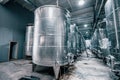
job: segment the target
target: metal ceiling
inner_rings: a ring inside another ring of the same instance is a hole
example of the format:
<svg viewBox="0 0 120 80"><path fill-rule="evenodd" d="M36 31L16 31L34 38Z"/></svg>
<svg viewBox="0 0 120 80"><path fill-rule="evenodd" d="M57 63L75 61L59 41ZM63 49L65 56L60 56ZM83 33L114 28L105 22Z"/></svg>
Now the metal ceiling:
<svg viewBox="0 0 120 80"><path fill-rule="evenodd" d="M92 28L91 27L93 23L94 14L94 10L95 0L84 0L85 2L85 4L84 5L80 5L78 4L80 0L59 0L59 6L60 6L67 9L71 12L72 19L71 20L72 23L76 23L80 28L80 30L85 37L90 37L90 33ZM33 11L38 7L44 5L56 5L56 0L14 0L23 6L31 11ZM89 25L88 28L84 28L84 24L88 24Z"/></svg>
<svg viewBox="0 0 120 80"><path fill-rule="evenodd" d="M79 20L80 18L84 19L84 17L89 17L87 18L92 17L93 17L93 7L95 4L95 0L84 0L85 2L85 4L81 6L78 4L80 0L59 0L59 5L62 7L67 9L71 12L72 18L77 17ZM31 11L33 11L38 7L42 6L43 5L55 5L56 4L56 0L14 0Z"/></svg>
<svg viewBox="0 0 120 80"><path fill-rule="evenodd" d="M0 0L0 4L4 4L8 2L10 0Z"/></svg>
<svg viewBox="0 0 120 80"><path fill-rule="evenodd" d="M80 0L58 0L59 2L59 6L63 7L63 8L67 9L71 12L72 20L71 18L72 23L76 23L80 28L83 28L81 29L84 33L85 31L85 33L82 34L84 34L87 32L90 32L92 24L93 24L94 14L94 8L96 0L84 0L85 2L85 4L84 5L80 5L78 4ZM13 0L29 10L33 12L34 12L34 10L38 7L42 6L43 5L56 5L56 0ZM87 27L89 28L84 28L83 24L84 25L85 24L89 24L91 25Z"/></svg>

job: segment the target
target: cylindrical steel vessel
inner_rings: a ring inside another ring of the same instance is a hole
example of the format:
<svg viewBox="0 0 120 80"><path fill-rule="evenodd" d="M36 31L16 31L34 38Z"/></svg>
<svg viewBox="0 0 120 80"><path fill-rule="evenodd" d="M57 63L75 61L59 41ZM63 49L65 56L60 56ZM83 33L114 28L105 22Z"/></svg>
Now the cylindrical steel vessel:
<svg viewBox="0 0 120 80"><path fill-rule="evenodd" d="M77 42L76 38L77 40L76 28L76 24L71 24L70 26L69 39L69 43L70 47L69 45L70 51L70 52L74 54L75 56L77 52L76 53L77 49L76 51L77 46Z"/></svg>
<svg viewBox="0 0 120 80"><path fill-rule="evenodd" d="M35 14L35 24L34 35L34 39L33 56L33 63L39 65L45 66L49 66L51 67L56 65L57 63L60 66L64 65L68 63L66 56L67 56L67 29L66 31L67 25L67 18L65 14L66 14L65 10L63 10L59 7L55 5L45 5L47 6L43 6L36 9Z"/></svg>
<svg viewBox="0 0 120 80"><path fill-rule="evenodd" d="M34 30L34 26L27 26L26 31L26 47L25 52L26 56L32 56L33 50L33 36Z"/></svg>
<svg viewBox="0 0 120 80"><path fill-rule="evenodd" d="M105 10L106 20L106 24L108 35L108 36L110 43L110 54L114 56L118 62L119 61L120 61L119 55L120 57L119 52L120 54L120 2L119 4L120 1L118 0L108 0L105 5Z"/></svg>
<svg viewBox="0 0 120 80"><path fill-rule="evenodd" d="M108 0L105 5L105 9L106 21L106 26L108 34L108 37L111 42L111 49L110 50L111 54L113 54L117 52L118 49L118 52L120 52L119 48L120 50L120 36L119 38L120 34L120 10L119 6L120 8L119 0Z"/></svg>

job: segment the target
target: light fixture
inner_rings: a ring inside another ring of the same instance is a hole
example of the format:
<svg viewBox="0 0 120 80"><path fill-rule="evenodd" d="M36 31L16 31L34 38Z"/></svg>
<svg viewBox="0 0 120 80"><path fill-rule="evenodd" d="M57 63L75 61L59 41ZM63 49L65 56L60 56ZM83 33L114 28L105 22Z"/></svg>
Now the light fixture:
<svg viewBox="0 0 120 80"><path fill-rule="evenodd" d="M88 34L88 32L85 33Z"/></svg>
<svg viewBox="0 0 120 80"><path fill-rule="evenodd" d="M82 5L86 2L84 0L80 0L79 3L79 5Z"/></svg>
<svg viewBox="0 0 120 80"><path fill-rule="evenodd" d="M3 2L3 0L0 0L0 2Z"/></svg>
<svg viewBox="0 0 120 80"><path fill-rule="evenodd" d="M89 25L85 24L84 23L84 27L87 27Z"/></svg>
<svg viewBox="0 0 120 80"><path fill-rule="evenodd" d="M29 4L31 3L27 0L23 0L27 3Z"/></svg>
<svg viewBox="0 0 120 80"><path fill-rule="evenodd" d="M5 4L10 0L0 0L0 4Z"/></svg>
<svg viewBox="0 0 120 80"><path fill-rule="evenodd" d="M26 2L29 0L24 0Z"/></svg>

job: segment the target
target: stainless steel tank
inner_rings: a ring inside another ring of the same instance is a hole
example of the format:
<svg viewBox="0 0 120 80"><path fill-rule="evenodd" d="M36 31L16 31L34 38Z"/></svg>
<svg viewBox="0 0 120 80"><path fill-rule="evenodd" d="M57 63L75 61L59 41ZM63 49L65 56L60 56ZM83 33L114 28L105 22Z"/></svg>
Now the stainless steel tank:
<svg viewBox="0 0 120 80"><path fill-rule="evenodd" d="M78 29L78 26L76 26L76 47L78 56L80 54L81 50L81 38L82 40L80 33ZM78 54L78 53L79 53L79 54Z"/></svg>
<svg viewBox="0 0 120 80"><path fill-rule="evenodd" d="M67 26L67 18L66 11L59 7L55 5L47 5L40 7L35 10L35 21L34 38L34 42L33 46L34 44L33 51L33 63L38 65L45 66L53 67L54 68L56 77L57 77L59 72L60 66L62 66L68 64L68 61L66 57L67 55L67 28L66 30Z"/></svg>
<svg viewBox="0 0 120 80"><path fill-rule="evenodd" d="M26 56L32 56L33 50L33 38L34 26L27 26L26 31L26 47L25 52Z"/></svg>
<svg viewBox="0 0 120 80"><path fill-rule="evenodd" d="M119 52L120 54L120 7L119 9L120 5L119 1L120 2L119 0L108 0L105 5L105 11L106 21L106 25L108 36L109 42L110 40L109 46L110 44L110 54L114 56L116 59L116 60L120 61L119 55L120 57Z"/></svg>
<svg viewBox="0 0 120 80"><path fill-rule="evenodd" d="M75 56L77 52L76 53L77 49L76 51L77 46L77 42L76 38L77 40L76 29L76 24L72 24L71 26L70 24L70 33L69 38L70 36L69 40L71 44L71 51Z"/></svg>

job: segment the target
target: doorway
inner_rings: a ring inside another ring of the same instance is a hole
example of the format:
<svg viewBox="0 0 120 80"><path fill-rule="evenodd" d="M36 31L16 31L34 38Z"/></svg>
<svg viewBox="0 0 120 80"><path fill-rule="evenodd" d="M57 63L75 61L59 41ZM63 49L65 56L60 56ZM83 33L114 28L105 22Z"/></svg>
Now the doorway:
<svg viewBox="0 0 120 80"><path fill-rule="evenodd" d="M10 43L9 50L9 54L8 58L9 56L9 61L14 60L18 59L17 58L18 48L18 43L16 42L10 42L9 45Z"/></svg>

